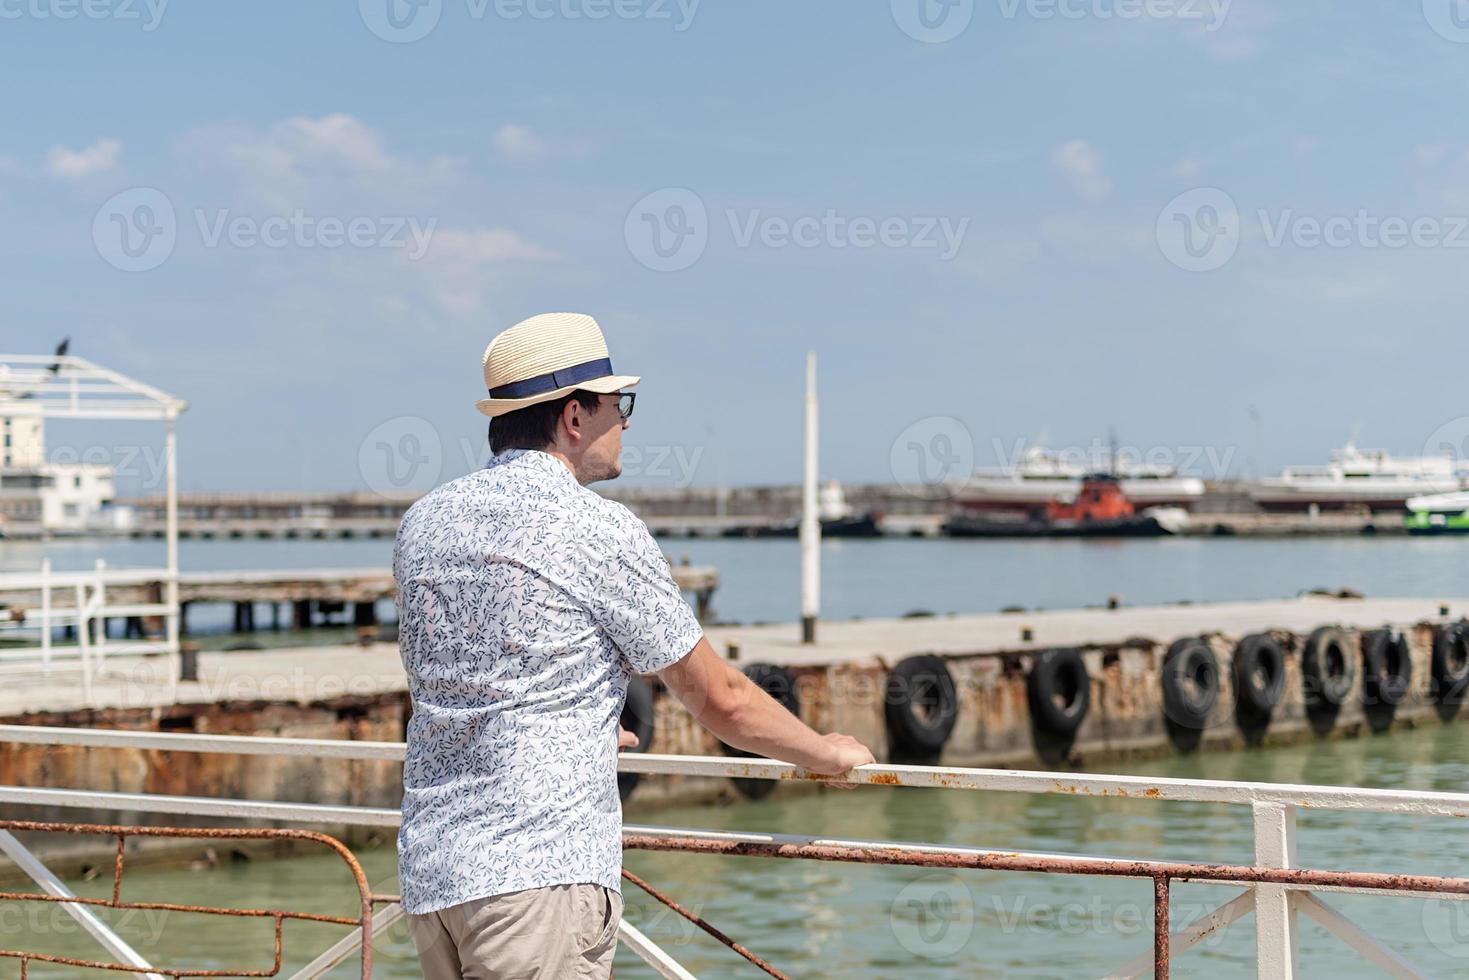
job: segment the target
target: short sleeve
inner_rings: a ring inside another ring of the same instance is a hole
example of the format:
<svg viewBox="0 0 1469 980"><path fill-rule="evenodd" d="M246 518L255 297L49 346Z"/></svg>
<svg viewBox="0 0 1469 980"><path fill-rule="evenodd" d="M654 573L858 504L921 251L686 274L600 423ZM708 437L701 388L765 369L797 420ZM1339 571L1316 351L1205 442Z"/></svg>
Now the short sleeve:
<svg viewBox="0 0 1469 980"><path fill-rule="evenodd" d="M703 635L703 629L675 583L668 562L643 523L630 515L615 537L615 547L591 569L589 604L595 622L605 631L635 673L653 673L668 668L688 654Z"/></svg>

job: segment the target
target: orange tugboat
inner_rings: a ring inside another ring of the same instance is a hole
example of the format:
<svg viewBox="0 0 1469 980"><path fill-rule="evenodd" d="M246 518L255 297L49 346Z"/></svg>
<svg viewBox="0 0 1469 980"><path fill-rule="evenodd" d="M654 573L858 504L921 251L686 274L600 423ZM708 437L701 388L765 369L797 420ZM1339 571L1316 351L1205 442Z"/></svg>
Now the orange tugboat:
<svg viewBox="0 0 1469 980"><path fill-rule="evenodd" d="M1159 537L1178 533L1187 517L1186 513L1177 508L1152 508L1139 512L1123 491L1117 477L1111 474L1093 474L1085 477L1074 501L1052 500L1038 511L1013 516L956 514L944 524L944 534L954 537Z"/></svg>

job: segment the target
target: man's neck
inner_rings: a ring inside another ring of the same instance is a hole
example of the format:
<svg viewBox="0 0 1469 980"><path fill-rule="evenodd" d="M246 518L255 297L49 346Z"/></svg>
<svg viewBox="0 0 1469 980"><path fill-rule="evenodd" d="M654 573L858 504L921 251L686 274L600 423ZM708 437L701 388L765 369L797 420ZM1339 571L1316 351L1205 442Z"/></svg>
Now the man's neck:
<svg viewBox="0 0 1469 980"><path fill-rule="evenodd" d="M553 448L547 448L542 452L560 461L570 472L580 485L586 485L581 479L577 469L570 457L559 451Z"/></svg>

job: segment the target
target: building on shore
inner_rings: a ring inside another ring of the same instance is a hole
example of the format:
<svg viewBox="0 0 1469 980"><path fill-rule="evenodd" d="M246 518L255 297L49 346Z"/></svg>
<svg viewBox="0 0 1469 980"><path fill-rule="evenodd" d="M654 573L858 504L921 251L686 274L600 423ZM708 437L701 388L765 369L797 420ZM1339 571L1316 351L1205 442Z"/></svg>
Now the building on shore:
<svg viewBox="0 0 1469 980"><path fill-rule="evenodd" d="M9 536L37 536L49 534L76 534L100 530L125 530L127 512L114 509L114 469L106 464L49 462L46 454L44 420L39 416L17 415L0 416L0 533Z"/></svg>

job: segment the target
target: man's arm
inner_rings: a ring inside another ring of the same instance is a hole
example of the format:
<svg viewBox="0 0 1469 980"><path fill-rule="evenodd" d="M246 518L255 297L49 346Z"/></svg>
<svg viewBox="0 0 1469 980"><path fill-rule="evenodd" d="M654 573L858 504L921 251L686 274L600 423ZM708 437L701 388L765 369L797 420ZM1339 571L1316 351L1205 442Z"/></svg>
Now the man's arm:
<svg viewBox="0 0 1469 980"><path fill-rule="evenodd" d="M730 746L770 758L792 763L814 773L833 776L875 761L870 751L853 737L839 734L819 735L722 658L713 649L702 635L691 653L657 674L700 724Z"/></svg>

